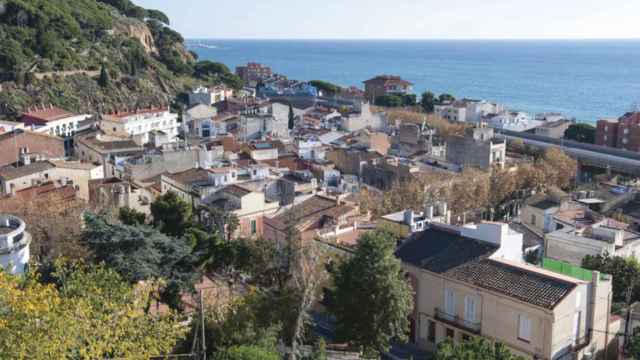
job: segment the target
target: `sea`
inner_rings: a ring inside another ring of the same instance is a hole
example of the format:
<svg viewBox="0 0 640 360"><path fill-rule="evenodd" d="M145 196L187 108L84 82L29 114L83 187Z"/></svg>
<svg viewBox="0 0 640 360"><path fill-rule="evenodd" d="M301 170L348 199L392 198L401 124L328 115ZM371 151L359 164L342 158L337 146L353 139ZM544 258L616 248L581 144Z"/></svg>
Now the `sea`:
<svg viewBox="0 0 640 360"><path fill-rule="evenodd" d="M231 68L249 62L258 62L272 67L273 71L298 80L324 80L344 86L363 86L363 81L380 74L395 74L414 83L414 90L418 95L427 89L437 94L449 93L458 98L483 99L501 103L512 109L531 113L558 112L582 122L593 123L601 118L618 117L627 112L640 109L640 40L237 40L189 39L186 45L198 54L200 59L222 62Z"/></svg>

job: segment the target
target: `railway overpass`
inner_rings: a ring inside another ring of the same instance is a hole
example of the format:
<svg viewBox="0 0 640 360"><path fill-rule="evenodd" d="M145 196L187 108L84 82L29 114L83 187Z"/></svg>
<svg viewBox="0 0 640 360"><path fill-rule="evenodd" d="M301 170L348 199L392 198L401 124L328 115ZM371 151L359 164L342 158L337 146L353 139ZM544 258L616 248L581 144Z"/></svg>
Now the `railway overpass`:
<svg viewBox="0 0 640 360"><path fill-rule="evenodd" d="M504 139L511 141L518 139L522 140L524 144L544 149L555 147L561 148L566 154L577 160L580 164L604 169L623 174L640 177L640 153L637 153L624 150L605 147L591 144L587 144L569 140L551 138L535 134L495 129L497 139Z"/></svg>

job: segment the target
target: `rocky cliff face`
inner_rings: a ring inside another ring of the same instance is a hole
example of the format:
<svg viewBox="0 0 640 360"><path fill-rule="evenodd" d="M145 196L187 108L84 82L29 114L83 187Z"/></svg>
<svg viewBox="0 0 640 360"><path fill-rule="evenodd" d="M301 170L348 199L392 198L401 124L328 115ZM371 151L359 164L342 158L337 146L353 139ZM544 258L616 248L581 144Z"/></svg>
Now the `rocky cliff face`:
<svg viewBox="0 0 640 360"><path fill-rule="evenodd" d="M136 39L142 44L148 54L157 55L158 51L152 34L150 30L145 23L136 19L126 18L122 18L114 22L113 35L121 35Z"/></svg>

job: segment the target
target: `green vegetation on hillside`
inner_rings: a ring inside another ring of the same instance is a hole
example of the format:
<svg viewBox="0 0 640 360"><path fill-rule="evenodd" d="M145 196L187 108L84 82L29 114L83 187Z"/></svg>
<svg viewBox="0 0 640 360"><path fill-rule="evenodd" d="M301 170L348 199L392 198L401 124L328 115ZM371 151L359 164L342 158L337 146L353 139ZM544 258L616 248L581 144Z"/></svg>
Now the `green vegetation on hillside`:
<svg viewBox="0 0 640 360"><path fill-rule="evenodd" d="M71 111L96 112L127 108L154 106L171 102L176 95L199 83L206 85L224 83L235 88L241 87L243 82L227 70L215 76L199 77L195 55L185 49L183 36L169 27L169 18L161 11L144 9L127 0L0 0L0 81L4 82L0 97L0 114L15 116L29 106L51 103Z"/></svg>

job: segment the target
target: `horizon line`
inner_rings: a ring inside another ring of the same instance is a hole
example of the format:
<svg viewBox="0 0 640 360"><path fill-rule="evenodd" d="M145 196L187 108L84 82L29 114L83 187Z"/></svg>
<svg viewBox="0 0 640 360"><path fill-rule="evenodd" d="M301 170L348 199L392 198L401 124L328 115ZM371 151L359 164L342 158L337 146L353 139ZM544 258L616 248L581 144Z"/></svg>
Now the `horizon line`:
<svg viewBox="0 0 640 360"><path fill-rule="evenodd" d="M185 37L186 40L227 40L240 41L244 40L249 41L640 41L640 37L601 38L329 38L283 38L275 37L271 38L251 37Z"/></svg>

